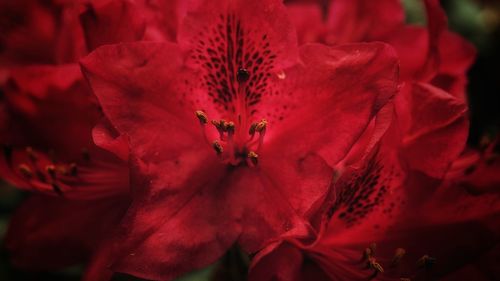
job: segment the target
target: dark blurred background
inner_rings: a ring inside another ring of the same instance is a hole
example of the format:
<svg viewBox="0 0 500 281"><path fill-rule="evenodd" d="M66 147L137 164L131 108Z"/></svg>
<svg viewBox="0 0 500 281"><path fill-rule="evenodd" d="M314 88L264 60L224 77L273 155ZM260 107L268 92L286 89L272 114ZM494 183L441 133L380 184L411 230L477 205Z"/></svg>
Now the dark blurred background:
<svg viewBox="0 0 500 281"><path fill-rule="evenodd" d="M496 135L500 127L500 0L442 0L443 5L447 11L450 29L460 34L469 40L477 47L478 53L477 60L470 70L469 75L469 84L468 88L471 120L471 130L469 140L469 145L476 146L484 135ZM29 273L16 270L9 265L7 253L0 243L0 281L51 280L79 280L81 268L72 268L63 272L49 273ZM10 218L16 207L26 195L0 181L0 238L2 242ZM407 13L407 21L411 23L425 24L425 17L420 0L403 0ZM197 281L208 280L212 267L182 278L182 281Z"/></svg>

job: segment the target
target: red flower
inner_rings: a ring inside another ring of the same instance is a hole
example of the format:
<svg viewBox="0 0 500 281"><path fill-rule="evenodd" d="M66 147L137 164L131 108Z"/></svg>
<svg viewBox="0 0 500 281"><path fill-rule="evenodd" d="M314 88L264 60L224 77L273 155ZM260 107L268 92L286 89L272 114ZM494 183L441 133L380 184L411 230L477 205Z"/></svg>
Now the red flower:
<svg viewBox="0 0 500 281"><path fill-rule="evenodd" d="M499 210L493 207L499 197L492 195L476 198L455 185L447 182L438 188L441 178L464 147L468 124L463 96L452 93L456 98L443 90L451 90L434 80L447 68L447 64L454 64L453 75L465 81L465 71L473 57L470 47L462 42L452 53L464 54L464 59L444 60L439 45L446 31L446 20L436 1L427 1L430 40L419 48L410 45L407 36L417 33L427 36L424 29L404 27L400 16L388 17L386 12L402 16L399 1L386 1L381 5L360 1L333 1L330 19L343 25L329 23L335 28L325 33L341 42L381 39L394 45L402 59L402 89L394 100L395 116L387 105L375 118L345 159L336 167L338 180L332 188L334 192L311 222L318 232L307 236L285 234L265 248L254 258L250 274L250 280L370 280L399 280L403 278L418 280L424 275L442 276L466 264L466 259L458 259L454 256L467 251L471 260L491 249L498 240L498 229L494 223ZM424 50L422 58L409 63L406 58L413 58L418 50ZM428 268L437 256L440 265L431 272ZM388 133L385 119L394 118ZM453 89L464 92L464 82ZM379 136L385 134L383 142L377 143ZM416 260L424 266L417 270ZM477 229L472 233L465 230L473 227ZM392 39L405 38L396 44ZM377 242L376 250L369 245ZM375 28L371 22L379 19ZM411 46L412 53L404 50Z"/></svg>
<svg viewBox="0 0 500 281"><path fill-rule="evenodd" d="M88 260L90 254L117 223L128 204L129 183L128 174L128 146L124 140L113 134L113 127L108 127L75 61L86 52L86 45L90 48L113 41L100 42L89 26L98 26L101 18L82 19L86 24L83 30L80 24L80 11L85 7L74 1L35 1L2 2L10 16L1 22L3 51L0 55L2 77L0 83L2 97L0 101L1 121L1 135L0 177L17 187L38 193L24 203L11 221L6 239L6 246L10 251L14 264L19 267L33 269L55 269ZM107 28L115 28L124 16L130 16L129 2L107 1L98 7L85 6L87 10L92 9L100 16L110 8L124 7L106 19ZM125 32L116 32L111 39L119 42L140 39L145 33L137 25L129 24ZM112 147L115 155L96 146L93 141L105 148ZM79 221L70 226L64 227L70 221ZM100 30L110 35L103 26ZM100 126L92 129L100 121Z"/></svg>
<svg viewBox="0 0 500 281"><path fill-rule="evenodd" d="M302 217L313 213L325 197L332 177L332 167L343 158L375 114L396 91L396 59L391 49L381 43L349 45L332 48L319 45L304 46L297 51L294 33L283 7L279 1L250 2L246 1L204 1L191 9L180 28L178 35L179 44L137 43L101 47L82 61L84 71L108 118L118 131L130 139L132 156L134 160L132 183L135 191L134 201L124 222L125 237L117 244L125 249L114 257L113 269L149 279L172 279L180 274L213 262L236 241L248 251L253 252L267 239L289 230L303 231Z"/></svg>
<svg viewBox="0 0 500 281"><path fill-rule="evenodd" d="M497 222L500 211L498 207L499 194L488 194L477 197L472 195L464 189L448 181L440 185L440 181L411 170L408 159L399 147L404 146L404 134L401 139L395 122L381 141L375 147L360 167L354 165L345 170L333 187L334 193L319 215L323 220L317 233L307 236L285 234L258 253L253 262L250 273L250 280L401 280L405 278L412 280L428 280L423 278L439 278L464 266L469 262L490 251L498 241L500 232ZM444 95L429 95L433 102L426 105L445 103L456 115L464 115L463 104L455 104L454 98ZM433 129L442 134L441 139L448 138L449 142L463 141L441 129ZM444 161L441 157L435 157L434 162ZM448 122L438 126L449 127ZM413 118L416 123L421 121L417 118ZM418 106L410 105L412 109Z"/></svg>

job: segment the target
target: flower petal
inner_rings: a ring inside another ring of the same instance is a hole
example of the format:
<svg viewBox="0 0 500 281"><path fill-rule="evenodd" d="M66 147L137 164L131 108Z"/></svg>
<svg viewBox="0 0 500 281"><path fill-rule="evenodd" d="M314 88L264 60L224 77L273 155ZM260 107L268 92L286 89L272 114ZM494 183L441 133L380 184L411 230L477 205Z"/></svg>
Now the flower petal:
<svg viewBox="0 0 500 281"><path fill-rule="evenodd" d="M234 1L211 1L205 0L192 7L180 28L178 39L179 44L188 57L187 64L199 75L198 79L189 82L205 96L185 96L188 100L206 111L209 116L217 115L221 118L228 118L236 121L236 114L252 115L256 118L268 117L261 112L257 113L261 107L260 102L275 94L279 89L272 80L278 72L298 62L298 58L296 33L287 15L285 6L279 0L251 1L238 0ZM250 74L243 93L239 93L239 85L237 81L237 73L239 69L244 69ZM244 94L246 113L242 113L236 101L243 99L242 94Z"/></svg>
<svg viewBox="0 0 500 281"><path fill-rule="evenodd" d="M283 155L287 154L304 156L311 152L323 157L332 168L348 153L354 143L360 136L374 116L397 91L397 59L392 49L386 45L377 42L369 44L357 44L334 47L328 47L320 45L306 45L301 48L301 58L305 65L303 68L295 68L286 73L290 83L289 104L283 103L289 107L286 118L268 131L269 143L266 149L280 151ZM272 107L277 101L269 98L263 106Z"/></svg>
<svg viewBox="0 0 500 281"><path fill-rule="evenodd" d="M297 31L297 33L299 44L308 43L319 42L323 42L326 30L326 26L323 22L323 13L319 5L315 3L291 3L287 5L287 10L294 25Z"/></svg>
<svg viewBox="0 0 500 281"><path fill-rule="evenodd" d="M468 133L467 107L462 101L428 84L418 83L406 84L401 94L396 99L396 109L400 126L404 133L403 144L403 154L412 168L417 169L437 178L442 177L445 171L458 156L464 148Z"/></svg>
<svg viewBox="0 0 500 281"><path fill-rule="evenodd" d="M102 118L100 122L95 126L92 132L93 139L96 145L104 149L113 153L123 161L128 161L129 157L129 149L128 142L125 135L120 135L113 126L107 118Z"/></svg>
<svg viewBox="0 0 500 281"><path fill-rule="evenodd" d="M81 14L80 18L83 29L88 50L92 51L98 47L107 44L134 41L141 39L144 35L146 28L145 20L139 4L135 4L130 1L121 1L112 0L108 1L92 1L86 6L86 10Z"/></svg>
<svg viewBox="0 0 500 281"><path fill-rule="evenodd" d="M372 41L381 38L403 24L405 16L401 1L397 0L392 0L380 2L375 2L368 0L336 0L331 3L328 16L328 25L330 28L330 33L327 42L337 44L356 42Z"/></svg>
<svg viewBox="0 0 500 281"><path fill-rule="evenodd" d="M140 190L124 221L125 236L117 243L122 247L112 268L117 271L131 274L143 278L169 280L194 269L200 268L214 262L237 240L249 251L256 251L266 239L270 239L303 223L296 213L268 178L262 177L257 171L241 168L226 170L216 164L208 164L203 160L194 164L177 176L185 182L166 187L162 178L152 179L148 175L133 184ZM152 180L152 188L145 186Z"/></svg>

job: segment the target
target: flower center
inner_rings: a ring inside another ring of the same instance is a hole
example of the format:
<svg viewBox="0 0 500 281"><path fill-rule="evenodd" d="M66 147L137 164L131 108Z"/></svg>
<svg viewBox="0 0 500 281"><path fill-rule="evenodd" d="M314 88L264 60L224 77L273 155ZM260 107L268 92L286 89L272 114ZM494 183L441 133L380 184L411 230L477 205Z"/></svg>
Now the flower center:
<svg viewBox="0 0 500 281"><path fill-rule="evenodd" d="M257 122L253 122L246 129L243 125L242 118L238 118L237 123L223 119L215 120L215 119L210 122L218 133L216 138L210 139L208 131L210 126L208 124L208 115L203 111L199 110L194 113L200 122L202 133L206 141L212 148L219 157L223 163L229 164L235 166L246 163L249 167L254 167L258 164L259 152L262 148L267 127L267 121L263 119Z"/></svg>
<svg viewBox="0 0 500 281"><path fill-rule="evenodd" d="M209 119L206 113L201 110L197 110L195 114L200 122L203 135L208 144L210 144L223 163L229 164L235 166L246 163L249 167L254 167L258 164L259 152L262 147L267 127L267 122L264 118L257 122L248 123L249 116L247 98L247 83L250 78L250 72L244 68L239 68L236 74L237 88L237 93L236 98L232 100L235 111L231 117L233 120L229 121L222 119L215 119L210 122L218 133L218 138L210 139L207 130L207 126Z"/></svg>
<svg viewBox="0 0 500 281"><path fill-rule="evenodd" d="M32 147L26 147L25 151L19 150L14 150L8 146L3 146L3 158L7 167L13 170L16 175L20 176L20 179L36 190L45 191L51 190L58 195L63 196L64 192L68 187L67 183L73 183L79 180L79 165L75 162L68 163L57 161L53 152L49 152L48 155L36 152ZM82 164L90 162L90 156L87 149L82 149Z"/></svg>

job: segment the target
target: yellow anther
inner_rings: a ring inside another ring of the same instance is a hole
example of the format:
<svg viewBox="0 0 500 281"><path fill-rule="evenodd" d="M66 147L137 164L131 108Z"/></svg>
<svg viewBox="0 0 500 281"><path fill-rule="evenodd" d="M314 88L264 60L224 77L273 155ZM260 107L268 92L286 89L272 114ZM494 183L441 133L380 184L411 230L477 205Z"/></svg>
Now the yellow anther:
<svg viewBox="0 0 500 281"><path fill-rule="evenodd" d="M249 129L249 135L254 135L256 130L256 128L258 124L259 123L252 123Z"/></svg>
<svg viewBox="0 0 500 281"><path fill-rule="evenodd" d="M401 260L404 256L406 254L406 250L402 248L397 248L395 252L395 254L392 260L392 266L395 266L399 264Z"/></svg>
<svg viewBox="0 0 500 281"><path fill-rule="evenodd" d="M221 144L220 144L218 140L215 140L212 145L217 154L219 155L223 153L223 148Z"/></svg>
<svg viewBox="0 0 500 281"><path fill-rule="evenodd" d="M208 121L208 117L205 112L201 111L201 110L194 111L196 116L199 120L201 124L206 124Z"/></svg>
<svg viewBox="0 0 500 281"><path fill-rule="evenodd" d="M227 122L224 124L225 130L226 131L229 133L234 133L235 129L235 125L234 122L230 121L231 122Z"/></svg>
<svg viewBox="0 0 500 281"><path fill-rule="evenodd" d="M256 131L260 133L264 132L267 126L267 121L264 119L263 119L258 123L257 124L255 128L255 132Z"/></svg>
<svg viewBox="0 0 500 281"><path fill-rule="evenodd" d="M377 272L383 273L384 271L383 267L373 258L372 257L369 261L370 268L374 269Z"/></svg>
<svg viewBox="0 0 500 281"><path fill-rule="evenodd" d="M226 124L227 122L223 119L219 120L220 121L216 120L211 120L211 123L220 131L225 131L226 129Z"/></svg>
<svg viewBox="0 0 500 281"><path fill-rule="evenodd" d="M56 167L53 165L47 165L46 168L45 167L47 173L53 178L57 177L56 176Z"/></svg>
<svg viewBox="0 0 500 281"><path fill-rule="evenodd" d="M252 151L250 151L247 156L249 158L253 165L257 165L258 163L258 154Z"/></svg>
<svg viewBox="0 0 500 281"><path fill-rule="evenodd" d="M27 178L31 178L33 175L33 174L29 166L25 164L20 164L18 167L19 170L22 175Z"/></svg>

